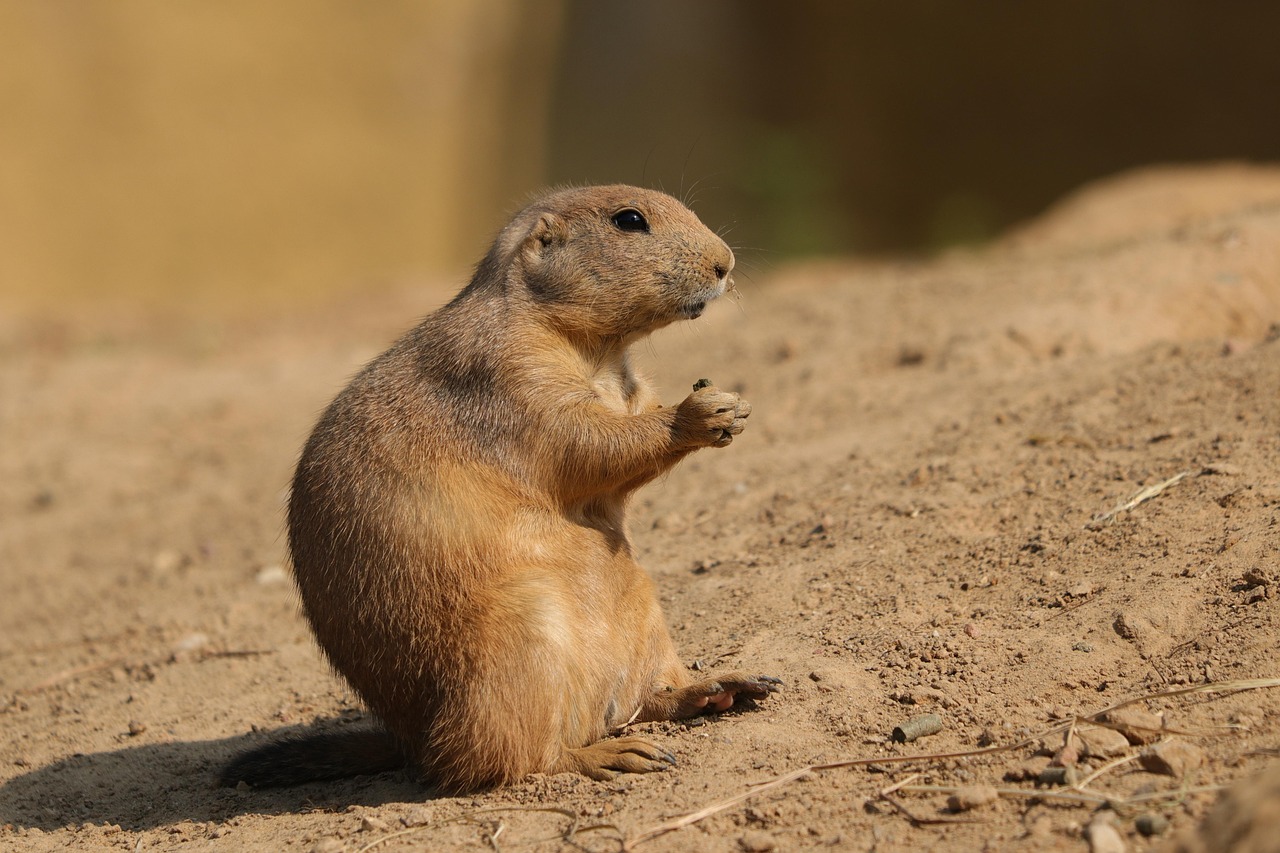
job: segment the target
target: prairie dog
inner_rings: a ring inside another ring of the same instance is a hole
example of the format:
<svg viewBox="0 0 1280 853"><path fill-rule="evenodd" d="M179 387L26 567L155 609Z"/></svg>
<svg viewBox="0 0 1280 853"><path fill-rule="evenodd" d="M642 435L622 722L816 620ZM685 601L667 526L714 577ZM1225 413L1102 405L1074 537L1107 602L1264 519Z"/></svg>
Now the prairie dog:
<svg viewBox="0 0 1280 853"><path fill-rule="evenodd" d="M629 363L628 346L664 325L698 316L731 285L734 253L681 203L662 193L621 185L554 191L523 209L502 229L465 289L364 368L321 416L297 466L288 509L289 548L305 614L324 653L386 728L314 734L269 743L234 760L221 775L226 784L281 785L381 771L408 763L439 790L462 792L509 783L534 772L578 771L594 779L667 768L675 759L650 739L604 735L629 721L670 720L729 708L739 698L763 699L781 683L773 677L736 673L696 680L676 656L650 578L633 558L624 515L629 495L699 448L728 445L742 430L752 407L737 395L707 386L666 408Z"/></svg>

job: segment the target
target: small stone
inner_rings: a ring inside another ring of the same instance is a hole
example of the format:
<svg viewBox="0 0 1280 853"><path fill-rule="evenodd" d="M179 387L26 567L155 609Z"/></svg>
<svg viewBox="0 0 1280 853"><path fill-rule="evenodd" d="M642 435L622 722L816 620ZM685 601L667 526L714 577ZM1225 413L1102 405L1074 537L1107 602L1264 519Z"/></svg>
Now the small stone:
<svg viewBox="0 0 1280 853"><path fill-rule="evenodd" d="M961 787L948 797L947 803L950 810L954 812L967 811L996 801L999 795L994 787L987 785L977 785Z"/></svg>
<svg viewBox="0 0 1280 853"><path fill-rule="evenodd" d="M389 828L388 824L382 820L374 816L367 815L362 817L361 824L361 831L366 832L386 832Z"/></svg>
<svg viewBox="0 0 1280 853"><path fill-rule="evenodd" d="M128 722L128 734L131 736L136 736L141 734L147 730L147 724L135 719Z"/></svg>
<svg viewBox="0 0 1280 853"><path fill-rule="evenodd" d="M1048 814L1034 813L1027 816L1026 821L1028 837L1041 847L1035 849L1048 849L1047 843L1051 839L1054 829L1053 819Z"/></svg>
<svg viewBox="0 0 1280 853"><path fill-rule="evenodd" d="M1122 754L1130 747L1128 739L1121 733L1115 730L1106 728L1098 728L1076 732L1081 742L1083 756L1112 757Z"/></svg>
<svg viewBox="0 0 1280 853"><path fill-rule="evenodd" d="M971 638L978 638L981 634L981 630L977 624L970 621L963 626L963 632Z"/></svg>
<svg viewBox="0 0 1280 853"><path fill-rule="evenodd" d="M1126 847L1121 836L1109 819L1099 816L1092 821L1086 831L1091 853L1125 853Z"/></svg>
<svg viewBox="0 0 1280 853"><path fill-rule="evenodd" d="M1073 739L1057 751L1050 762L1051 766L1060 767L1070 767L1074 766L1078 763L1080 756L1080 749Z"/></svg>
<svg viewBox="0 0 1280 853"><path fill-rule="evenodd" d="M1046 756L1035 756L1021 763L1004 774L1005 781L1036 781L1040 775L1049 765L1050 758Z"/></svg>
<svg viewBox="0 0 1280 853"><path fill-rule="evenodd" d="M758 831L748 831L739 838L739 847L746 853L767 853L776 849L776 843L773 838L766 833Z"/></svg>
<svg viewBox="0 0 1280 853"><path fill-rule="evenodd" d="M195 632L187 635L172 647L172 654L176 656L180 656L199 649L208 644L210 638L204 633Z"/></svg>
<svg viewBox="0 0 1280 853"><path fill-rule="evenodd" d="M1129 613L1122 612L1115 615L1113 623L1113 628L1118 636L1127 640L1136 640L1145 633L1149 633L1147 622L1142 617Z"/></svg>
<svg viewBox="0 0 1280 853"><path fill-rule="evenodd" d="M1139 761L1144 768L1150 772L1181 778L1187 773L1201 766L1204 760L1204 755L1201 749L1192 744L1179 741L1167 741L1147 748L1139 755Z"/></svg>
<svg viewBox="0 0 1280 853"><path fill-rule="evenodd" d="M1242 576L1243 583L1249 588L1260 586L1266 587L1274 584L1274 580L1266 571L1259 567L1253 567L1245 571Z"/></svg>
<svg viewBox="0 0 1280 853"><path fill-rule="evenodd" d="M261 568L255 575L255 582L261 585L267 586L276 585L287 583L288 579L288 575L283 567L279 565L269 565Z"/></svg>
<svg viewBox="0 0 1280 853"><path fill-rule="evenodd" d="M1092 595L1095 591L1095 586L1091 582L1085 581L1081 581L1067 590L1067 595L1076 598L1084 598Z"/></svg>
<svg viewBox="0 0 1280 853"><path fill-rule="evenodd" d="M1104 720L1110 723L1134 745L1145 745L1161 737L1164 723L1160 716L1134 708L1127 708L1105 714Z"/></svg>
<svg viewBox="0 0 1280 853"><path fill-rule="evenodd" d="M1162 815L1157 813L1145 813L1138 816L1135 820L1135 827L1139 833L1146 837L1150 837L1164 833L1169 825L1168 819Z"/></svg>
<svg viewBox="0 0 1280 853"><path fill-rule="evenodd" d="M156 554L152 561L152 569L157 574L168 574L189 564L189 559L179 551L173 550L163 550Z"/></svg>
<svg viewBox="0 0 1280 853"><path fill-rule="evenodd" d="M400 820L404 826L410 828L427 824L431 822L432 818L432 810L424 806L418 806L409 810Z"/></svg>

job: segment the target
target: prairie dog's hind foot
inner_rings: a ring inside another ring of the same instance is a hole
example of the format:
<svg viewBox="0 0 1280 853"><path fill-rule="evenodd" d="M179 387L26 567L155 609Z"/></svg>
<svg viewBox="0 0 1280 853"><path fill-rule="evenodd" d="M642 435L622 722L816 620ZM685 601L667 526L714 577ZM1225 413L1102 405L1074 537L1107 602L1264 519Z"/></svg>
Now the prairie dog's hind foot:
<svg viewBox="0 0 1280 853"><path fill-rule="evenodd" d="M642 710L639 719L644 721L685 719L703 713L718 713L732 708L740 699L761 700L780 690L783 682L776 677L733 672L716 678L698 682L684 687L665 690L652 694Z"/></svg>
<svg viewBox="0 0 1280 853"><path fill-rule="evenodd" d="M604 740L579 748L567 750L552 769L552 773L577 772L597 781L610 781L622 773L642 773L663 771L676 764L676 758L666 750L646 739L638 737L623 737Z"/></svg>

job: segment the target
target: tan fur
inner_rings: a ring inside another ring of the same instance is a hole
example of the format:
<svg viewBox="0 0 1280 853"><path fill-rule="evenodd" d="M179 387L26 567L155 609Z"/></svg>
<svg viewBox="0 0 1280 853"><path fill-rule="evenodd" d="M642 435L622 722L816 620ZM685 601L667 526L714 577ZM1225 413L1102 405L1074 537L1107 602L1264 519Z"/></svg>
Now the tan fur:
<svg viewBox="0 0 1280 853"><path fill-rule="evenodd" d="M321 647L428 780L447 790L470 790L514 781L532 772L579 771L595 778L665 768L672 758L643 738L601 739L627 720L673 719L730 706L737 696L764 698L777 679L738 675L695 681L675 654L649 577L634 560L624 512L630 494L700 447L727 445L751 410L737 395L707 387L666 409L628 363L627 346L661 326L695 315L729 286L732 251L673 197L633 187L604 186L554 192L521 211L499 235L468 287L365 368L323 414L298 464L289 509L289 544L304 609ZM625 207L642 212L648 232L622 230L611 218Z"/></svg>

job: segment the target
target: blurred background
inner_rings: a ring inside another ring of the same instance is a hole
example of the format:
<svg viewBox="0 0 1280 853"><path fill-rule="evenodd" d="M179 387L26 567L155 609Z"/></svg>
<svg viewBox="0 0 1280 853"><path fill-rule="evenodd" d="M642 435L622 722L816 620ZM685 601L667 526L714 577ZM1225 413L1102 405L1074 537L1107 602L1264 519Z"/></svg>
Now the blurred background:
<svg viewBox="0 0 1280 853"><path fill-rule="evenodd" d="M619 181L655 186L686 198L758 268L805 256L928 252L987 239L1091 179L1143 164L1230 159L1279 160L1280 4L1184 2L971 3L958 0L766 3L762 0L654 0L631 4L591 0L219 0L8 0L0 5L0 287L15 300L53 305L75 297L171 302L292 299L441 275L463 276L508 214L548 184Z"/></svg>

